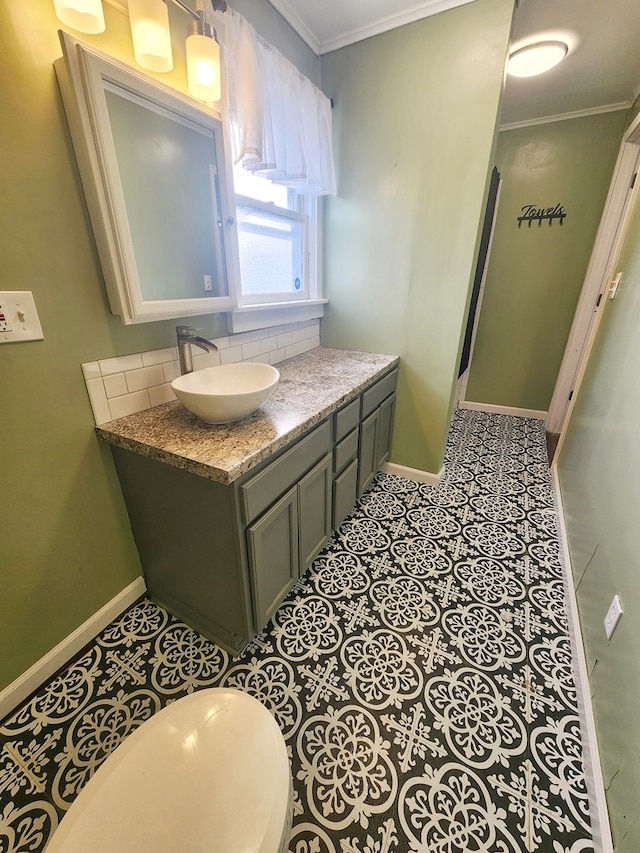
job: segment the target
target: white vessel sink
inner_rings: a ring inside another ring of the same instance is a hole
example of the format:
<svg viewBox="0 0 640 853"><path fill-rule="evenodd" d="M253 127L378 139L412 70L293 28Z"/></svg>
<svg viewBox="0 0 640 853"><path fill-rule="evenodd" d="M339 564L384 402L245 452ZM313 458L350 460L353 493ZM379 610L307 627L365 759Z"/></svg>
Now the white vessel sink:
<svg viewBox="0 0 640 853"><path fill-rule="evenodd" d="M206 368L178 377L170 383L177 398L188 410L207 423L216 424L237 421L255 412L273 393L279 381L279 371L269 364L247 362Z"/></svg>

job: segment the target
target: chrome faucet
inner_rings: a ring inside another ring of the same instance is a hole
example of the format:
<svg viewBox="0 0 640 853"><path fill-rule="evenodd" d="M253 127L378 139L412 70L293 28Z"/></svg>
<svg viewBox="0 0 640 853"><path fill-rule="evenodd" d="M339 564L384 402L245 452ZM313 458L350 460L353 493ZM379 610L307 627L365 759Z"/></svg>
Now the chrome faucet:
<svg viewBox="0 0 640 853"><path fill-rule="evenodd" d="M194 345L208 352L218 351L218 347L210 341L196 334L197 330L193 327L180 325L176 327L178 350L180 369L182 375L192 372L193 368L191 345Z"/></svg>

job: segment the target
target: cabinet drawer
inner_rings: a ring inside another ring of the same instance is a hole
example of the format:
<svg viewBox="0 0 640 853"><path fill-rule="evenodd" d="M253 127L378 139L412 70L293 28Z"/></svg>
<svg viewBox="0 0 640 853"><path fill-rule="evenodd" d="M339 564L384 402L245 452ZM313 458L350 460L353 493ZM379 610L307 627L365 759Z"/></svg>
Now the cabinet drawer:
<svg viewBox="0 0 640 853"><path fill-rule="evenodd" d="M360 418L360 399L357 398L339 410L335 415L335 442L339 441L358 425Z"/></svg>
<svg viewBox="0 0 640 853"><path fill-rule="evenodd" d="M379 406L381 402L394 392L396 386L398 370L394 369L370 388L363 393L362 398L362 420L370 414Z"/></svg>
<svg viewBox="0 0 640 853"><path fill-rule="evenodd" d="M334 472L338 475L347 465L347 464L357 457L358 451L358 446L359 430L356 428L345 438L336 445L334 452Z"/></svg>
<svg viewBox="0 0 640 853"><path fill-rule="evenodd" d="M249 523L288 489L297 483L308 470L332 448L330 420L327 420L304 438L296 443L278 459L239 488L243 518L245 523Z"/></svg>

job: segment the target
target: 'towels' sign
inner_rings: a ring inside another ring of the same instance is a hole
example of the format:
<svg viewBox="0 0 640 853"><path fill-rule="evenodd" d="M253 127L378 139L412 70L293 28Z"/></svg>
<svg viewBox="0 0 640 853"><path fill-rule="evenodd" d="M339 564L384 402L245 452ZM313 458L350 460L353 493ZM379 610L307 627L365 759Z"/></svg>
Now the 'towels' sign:
<svg viewBox="0 0 640 853"><path fill-rule="evenodd" d="M562 225L564 219L567 215L564 207L557 203L555 207L539 208L535 205L526 205L521 208L523 214L517 218L519 229L523 222L527 222L530 228L533 221L537 221L540 227L543 220L548 220L551 226L553 219L558 219Z"/></svg>

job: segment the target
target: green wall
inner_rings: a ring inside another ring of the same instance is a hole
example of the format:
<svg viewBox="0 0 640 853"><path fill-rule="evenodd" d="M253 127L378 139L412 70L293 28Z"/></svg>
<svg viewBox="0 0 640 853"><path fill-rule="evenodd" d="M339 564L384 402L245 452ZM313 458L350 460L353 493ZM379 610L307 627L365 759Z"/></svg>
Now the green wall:
<svg viewBox="0 0 640 853"><path fill-rule="evenodd" d="M640 208L638 204L618 269L625 273L615 301L606 300L606 311L560 455L558 471L589 673L598 738L616 853L636 853L640 848L640 714L640 530L638 519L640 507L640 385L637 378L640 353ZM615 593L620 593L625 612L610 642L605 637L602 621Z"/></svg>
<svg viewBox="0 0 640 853"><path fill-rule="evenodd" d="M466 400L504 406L546 411L550 403L592 249L625 124L625 110L500 132L495 160L502 177L501 193L466 396ZM561 204L568 214L561 227L558 222L517 226L522 207L529 204L545 208Z"/></svg>
<svg viewBox="0 0 640 853"><path fill-rule="evenodd" d="M325 237L325 284L330 302L321 328L324 345L400 354L401 364L391 460L395 463L434 473L441 467L469 287L499 105L512 11L512 0L480 0L341 49L322 57L322 88L334 101L334 141L338 175L338 196L327 201Z"/></svg>
<svg viewBox="0 0 640 853"><path fill-rule="evenodd" d="M3 487L0 497L0 524L2 528L0 619L0 690L13 680L139 575L141 570L109 449L97 441L80 363L174 344L175 321L124 327L109 311L80 183L52 64L61 54L57 31L60 27L51 0L0 1L0 129L2 160L0 172L0 290L33 290L45 337L41 342L0 344L0 465ZM257 26L279 31L278 48L319 80L319 61L265 0L244 0L242 12ZM83 39L132 64L128 19L106 3L107 33ZM169 79L177 88L187 89L180 43L173 46L176 69ZM220 317L198 317L196 323L207 335L227 334ZM175 8L173 33L185 32L185 15Z"/></svg>

